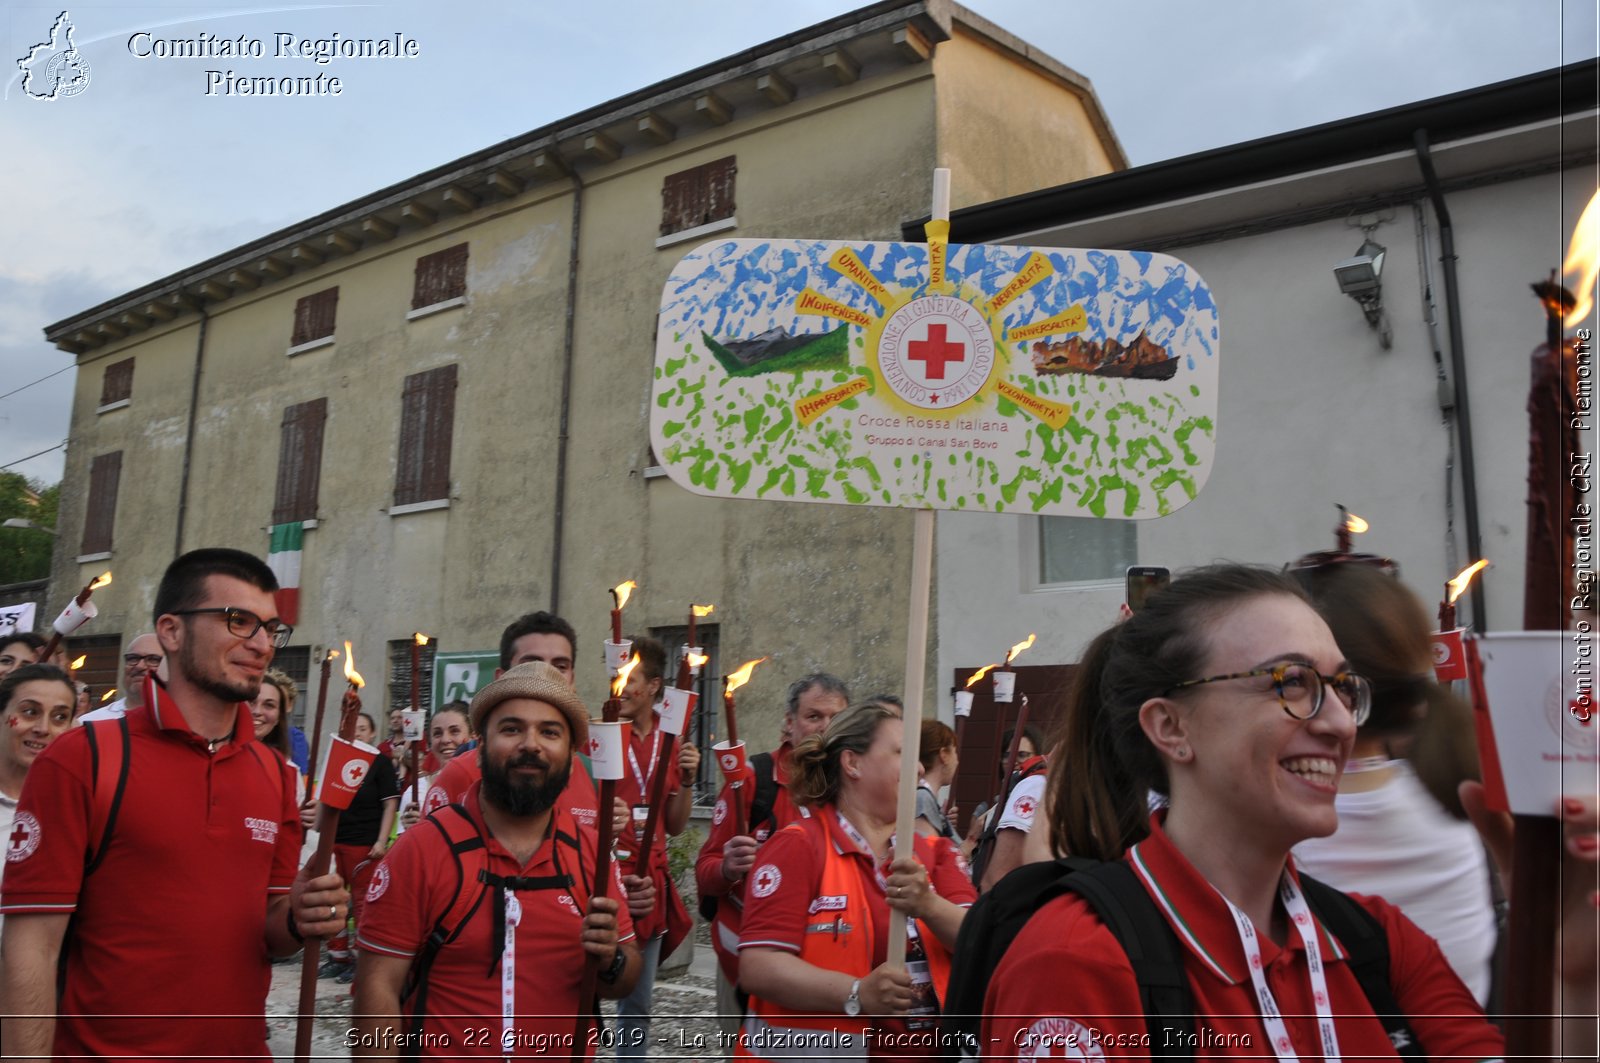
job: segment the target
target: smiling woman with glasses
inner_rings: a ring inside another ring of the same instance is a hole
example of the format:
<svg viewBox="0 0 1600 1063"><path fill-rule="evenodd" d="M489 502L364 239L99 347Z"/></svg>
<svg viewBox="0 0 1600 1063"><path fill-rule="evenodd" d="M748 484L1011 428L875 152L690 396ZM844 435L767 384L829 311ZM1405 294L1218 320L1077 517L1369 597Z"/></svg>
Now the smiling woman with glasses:
<svg viewBox="0 0 1600 1063"><path fill-rule="evenodd" d="M1178 578L1137 613L1093 640L1079 665L1056 744L1062 755L1050 779L1051 836L1058 852L1122 863L1127 904L1138 901L1172 940L1207 1055L1301 1058L1396 1058L1396 1038L1419 1043L1428 1057L1494 1058L1503 1054L1502 1039L1428 937L1394 907L1376 898L1351 898L1302 877L1289 854L1295 844L1336 830L1338 782L1372 704L1372 684L1348 663L1328 627L1290 577L1258 567L1215 566ZM1070 892L1041 904L989 979L981 1044L1023 1047L1077 1034L1081 1043L1150 1045L1144 993L1123 945L1084 898ZM1329 924L1388 942L1389 989L1398 1006L1374 1006ZM1150 814L1145 794L1165 794L1168 807ZM1403 1025L1377 1017L1398 1009Z"/></svg>
<svg viewBox="0 0 1600 1063"><path fill-rule="evenodd" d="M174 610L171 614L177 616L190 616L216 613L224 618L230 634L245 640L253 638L258 631L265 630L273 647L279 649L286 647L292 635L293 627L276 619L264 621L254 613L244 609L226 606Z"/></svg>

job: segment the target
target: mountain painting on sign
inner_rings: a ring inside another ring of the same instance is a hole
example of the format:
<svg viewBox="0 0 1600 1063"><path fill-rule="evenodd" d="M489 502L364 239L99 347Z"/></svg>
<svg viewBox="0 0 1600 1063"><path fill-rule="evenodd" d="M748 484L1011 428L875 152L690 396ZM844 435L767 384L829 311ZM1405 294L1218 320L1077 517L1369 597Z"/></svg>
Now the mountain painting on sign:
<svg viewBox="0 0 1600 1063"><path fill-rule="evenodd" d="M1220 356L1218 314L1209 290L1194 269L1167 255L1124 251L967 245L924 244L724 239L703 245L681 259L663 289L650 426L655 452L675 481L697 493L732 498L1126 518L1166 516L1195 497L1207 479L1214 453Z"/></svg>

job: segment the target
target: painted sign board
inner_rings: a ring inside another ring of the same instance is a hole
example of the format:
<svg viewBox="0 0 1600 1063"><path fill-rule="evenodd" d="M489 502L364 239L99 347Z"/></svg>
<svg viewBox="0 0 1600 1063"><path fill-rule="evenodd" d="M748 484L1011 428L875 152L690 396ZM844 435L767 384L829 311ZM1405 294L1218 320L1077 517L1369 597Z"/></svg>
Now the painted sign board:
<svg viewBox="0 0 1600 1063"><path fill-rule="evenodd" d="M681 258L664 287L657 337L650 429L656 457L676 482L696 493L729 498L1146 519L1171 513L1197 496L1214 457L1220 352L1217 308L1199 273L1172 256L1144 252L1003 246L739 239L707 242Z"/></svg>

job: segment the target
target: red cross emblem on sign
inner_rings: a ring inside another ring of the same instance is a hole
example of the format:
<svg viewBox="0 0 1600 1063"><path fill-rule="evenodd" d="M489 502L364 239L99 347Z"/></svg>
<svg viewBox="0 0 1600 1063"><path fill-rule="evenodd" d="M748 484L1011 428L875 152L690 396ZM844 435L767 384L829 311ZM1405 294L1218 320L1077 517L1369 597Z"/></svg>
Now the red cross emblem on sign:
<svg viewBox="0 0 1600 1063"><path fill-rule="evenodd" d="M943 324L929 324L926 340L912 340L907 345L907 358L924 363L926 376L931 381L946 379L945 369L947 364L964 362L966 358L966 347L963 342L947 340L947 326Z"/></svg>

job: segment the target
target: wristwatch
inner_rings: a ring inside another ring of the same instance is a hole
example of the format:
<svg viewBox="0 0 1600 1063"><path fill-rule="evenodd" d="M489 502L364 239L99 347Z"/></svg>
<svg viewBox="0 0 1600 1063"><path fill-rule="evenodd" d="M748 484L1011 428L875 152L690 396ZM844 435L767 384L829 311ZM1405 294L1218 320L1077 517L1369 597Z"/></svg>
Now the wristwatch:
<svg viewBox="0 0 1600 1063"><path fill-rule="evenodd" d="M613 960L608 967L598 973L598 978L608 984L614 984L623 972L626 966L626 957L619 946L615 951Z"/></svg>
<svg viewBox="0 0 1600 1063"><path fill-rule="evenodd" d="M861 979L855 979L852 983L849 994L844 1003L844 1013L848 1016L854 1017L859 1015L861 1011L860 993Z"/></svg>

